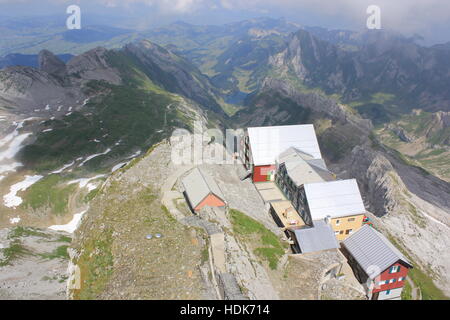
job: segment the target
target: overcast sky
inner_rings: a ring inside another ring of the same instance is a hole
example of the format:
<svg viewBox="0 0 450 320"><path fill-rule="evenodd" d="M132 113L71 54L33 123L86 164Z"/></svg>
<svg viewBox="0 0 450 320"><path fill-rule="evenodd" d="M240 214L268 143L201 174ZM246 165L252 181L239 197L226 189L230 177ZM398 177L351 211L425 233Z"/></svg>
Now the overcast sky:
<svg viewBox="0 0 450 320"><path fill-rule="evenodd" d="M65 7L72 4L78 4L81 8L83 17L89 16L100 15L110 20L110 25L115 25L123 22L123 18L129 17L128 22L130 26L143 28L161 25L178 20L182 20L197 24L217 24L231 22L254 17L267 16L276 18L285 17L289 20L305 25L359 30L365 28L367 16L366 10L369 5L377 5L381 8L383 28L396 30L409 35L416 33L424 36L430 42L450 42L450 0L444 0L68 0L0 0L0 15L16 16L65 14Z"/></svg>

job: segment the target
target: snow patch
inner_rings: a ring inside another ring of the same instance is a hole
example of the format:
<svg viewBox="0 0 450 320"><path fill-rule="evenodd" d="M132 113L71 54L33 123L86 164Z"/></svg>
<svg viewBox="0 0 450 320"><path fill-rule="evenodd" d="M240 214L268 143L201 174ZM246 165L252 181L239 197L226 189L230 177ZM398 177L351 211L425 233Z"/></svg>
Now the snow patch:
<svg viewBox="0 0 450 320"><path fill-rule="evenodd" d="M72 220L67 224L63 225L54 225L49 227L49 229L57 231L64 231L69 233L73 233L78 227L81 221L83 216L87 211L87 210L84 211L74 215Z"/></svg>
<svg viewBox="0 0 450 320"><path fill-rule="evenodd" d="M14 217L16 218L11 218L10 221L11 224L16 224L20 222L21 220L21 218L19 217Z"/></svg>
<svg viewBox="0 0 450 320"><path fill-rule="evenodd" d="M43 178L43 176L37 175L34 176L25 176L24 180L11 186L10 189L10 193L9 193L3 197L5 206L10 208L14 208L20 205L23 201L21 197L17 196L18 191L24 191L37 182L41 179Z"/></svg>
<svg viewBox="0 0 450 320"><path fill-rule="evenodd" d="M22 166L22 164L18 162L12 162L14 163L4 164L0 165L0 174L6 173L8 172L12 172L16 170L16 168ZM1 181L3 179L1 178L0 178ZM2 177L4 178L3 175Z"/></svg>
<svg viewBox="0 0 450 320"><path fill-rule="evenodd" d="M99 156L108 154L111 150L109 147L105 152L91 155L92 156L89 156L80 164L77 166L79 167L83 166L85 163L93 159L94 158Z"/></svg>
<svg viewBox="0 0 450 320"><path fill-rule="evenodd" d="M120 163L114 166L111 171L112 173L118 170L124 166L125 165L129 163L127 162L122 162L124 163Z"/></svg>
<svg viewBox="0 0 450 320"><path fill-rule="evenodd" d="M75 165L75 161L73 161L70 163L65 165L61 168L57 170L52 172L54 174L58 174L62 172L66 169L73 165L74 163Z"/></svg>
<svg viewBox="0 0 450 320"><path fill-rule="evenodd" d="M2 161L6 159L11 159L19 152L22 147L22 145L23 141L27 139L31 134L32 133L27 133L15 136L9 144L5 151L0 152L0 161ZM3 145L1 140L0 143L0 147L4 146Z"/></svg>
<svg viewBox="0 0 450 320"><path fill-rule="evenodd" d="M68 185L75 184L79 184L79 187L82 188L87 187L87 186L90 182L91 181L101 178L105 177L106 175L102 174L104 175L98 175L91 178L84 178L73 180L69 182L68 181ZM89 187L88 188L89 190Z"/></svg>

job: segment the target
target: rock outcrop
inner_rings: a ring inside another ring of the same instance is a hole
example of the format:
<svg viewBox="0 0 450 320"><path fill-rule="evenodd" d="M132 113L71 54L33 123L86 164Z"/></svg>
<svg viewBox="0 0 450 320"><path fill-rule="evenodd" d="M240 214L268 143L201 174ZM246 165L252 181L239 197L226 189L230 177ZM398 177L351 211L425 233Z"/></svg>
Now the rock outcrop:
<svg viewBox="0 0 450 320"><path fill-rule="evenodd" d="M379 152L374 151L362 146L358 146L353 149L350 158L350 162L348 166L348 175L357 179L364 195L367 208L378 216L383 216L395 210L399 204L398 199L399 191L406 188L398 176L390 162Z"/></svg>
<svg viewBox="0 0 450 320"><path fill-rule="evenodd" d="M39 54L38 59L39 69L62 80L67 74L66 66L65 63L48 50L42 50Z"/></svg>
<svg viewBox="0 0 450 320"><path fill-rule="evenodd" d="M97 80L103 80L113 84L120 84L122 81L119 71L113 67L108 59L108 50L104 48L98 47L75 57L67 63L67 71L73 81L77 82L77 79L82 81Z"/></svg>

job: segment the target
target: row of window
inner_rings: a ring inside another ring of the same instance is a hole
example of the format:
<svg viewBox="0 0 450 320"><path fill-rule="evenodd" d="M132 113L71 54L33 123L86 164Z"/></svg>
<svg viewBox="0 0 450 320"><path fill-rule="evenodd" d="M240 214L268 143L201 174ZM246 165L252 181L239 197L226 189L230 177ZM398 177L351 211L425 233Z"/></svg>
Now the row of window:
<svg viewBox="0 0 450 320"><path fill-rule="evenodd" d="M350 222L354 222L355 220L354 216L353 218L348 218L347 221ZM341 221L342 220L338 219L337 218L336 223L337 226L340 225Z"/></svg>
<svg viewBox="0 0 450 320"><path fill-rule="evenodd" d="M389 280L380 281L378 284L379 286L383 285L390 284L397 282L397 279L395 278L393 278ZM399 277L398 280L400 282L405 280L405 277Z"/></svg>
<svg viewBox="0 0 450 320"><path fill-rule="evenodd" d="M353 230L354 229L347 229L349 230L345 230L345 234L347 235L352 234ZM335 231L335 235L342 235L344 234L344 230L339 230L341 231Z"/></svg>

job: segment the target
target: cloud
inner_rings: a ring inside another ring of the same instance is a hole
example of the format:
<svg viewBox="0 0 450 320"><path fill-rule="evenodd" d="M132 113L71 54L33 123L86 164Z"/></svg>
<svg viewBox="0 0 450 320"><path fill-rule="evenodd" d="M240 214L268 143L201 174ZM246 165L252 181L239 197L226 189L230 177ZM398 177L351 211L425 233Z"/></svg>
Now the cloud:
<svg viewBox="0 0 450 320"><path fill-rule="evenodd" d="M214 20L216 16L242 17L243 12L254 15L263 14L281 16L286 16L290 19L298 17L297 21L303 19L310 24L315 22L314 18L318 17L316 25L320 25L323 21L333 23L340 20L344 22L342 25L364 28L367 17L366 9L370 5L378 5L381 9L382 27L408 33L421 33L425 35L432 33L436 26L440 26L444 34L444 27L450 27L450 1L446 0L302 0L44 0L40 0L38 5L36 0L0 0L0 5L2 10L9 5L25 4L24 7L31 11L35 8L41 8L46 6L78 4L83 10L83 6L103 8L114 8L120 11L121 7L127 10L143 11L142 15L147 14L145 8L149 8L152 15L167 16L174 16L181 15L186 17L201 14L205 16L210 16L210 20ZM308 20L304 17L313 17Z"/></svg>
<svg viewBox="0 0 450 320"><path fill-rule="evenodd" d="M276 10L287 13L291 16L302 12L311 12L317 15L329 16L352 20L363 26L367 18L366 10L369 5L376 5L381 8L382 20L383 25L389 28L409 32L419 32L428 29L437 24L447 24L450 20L450 1L446 0L340 0L333 0L327 1L311 0L221 0L222 7L225 9L242 10L259 10L264 8L270 10Z"/></svg>

